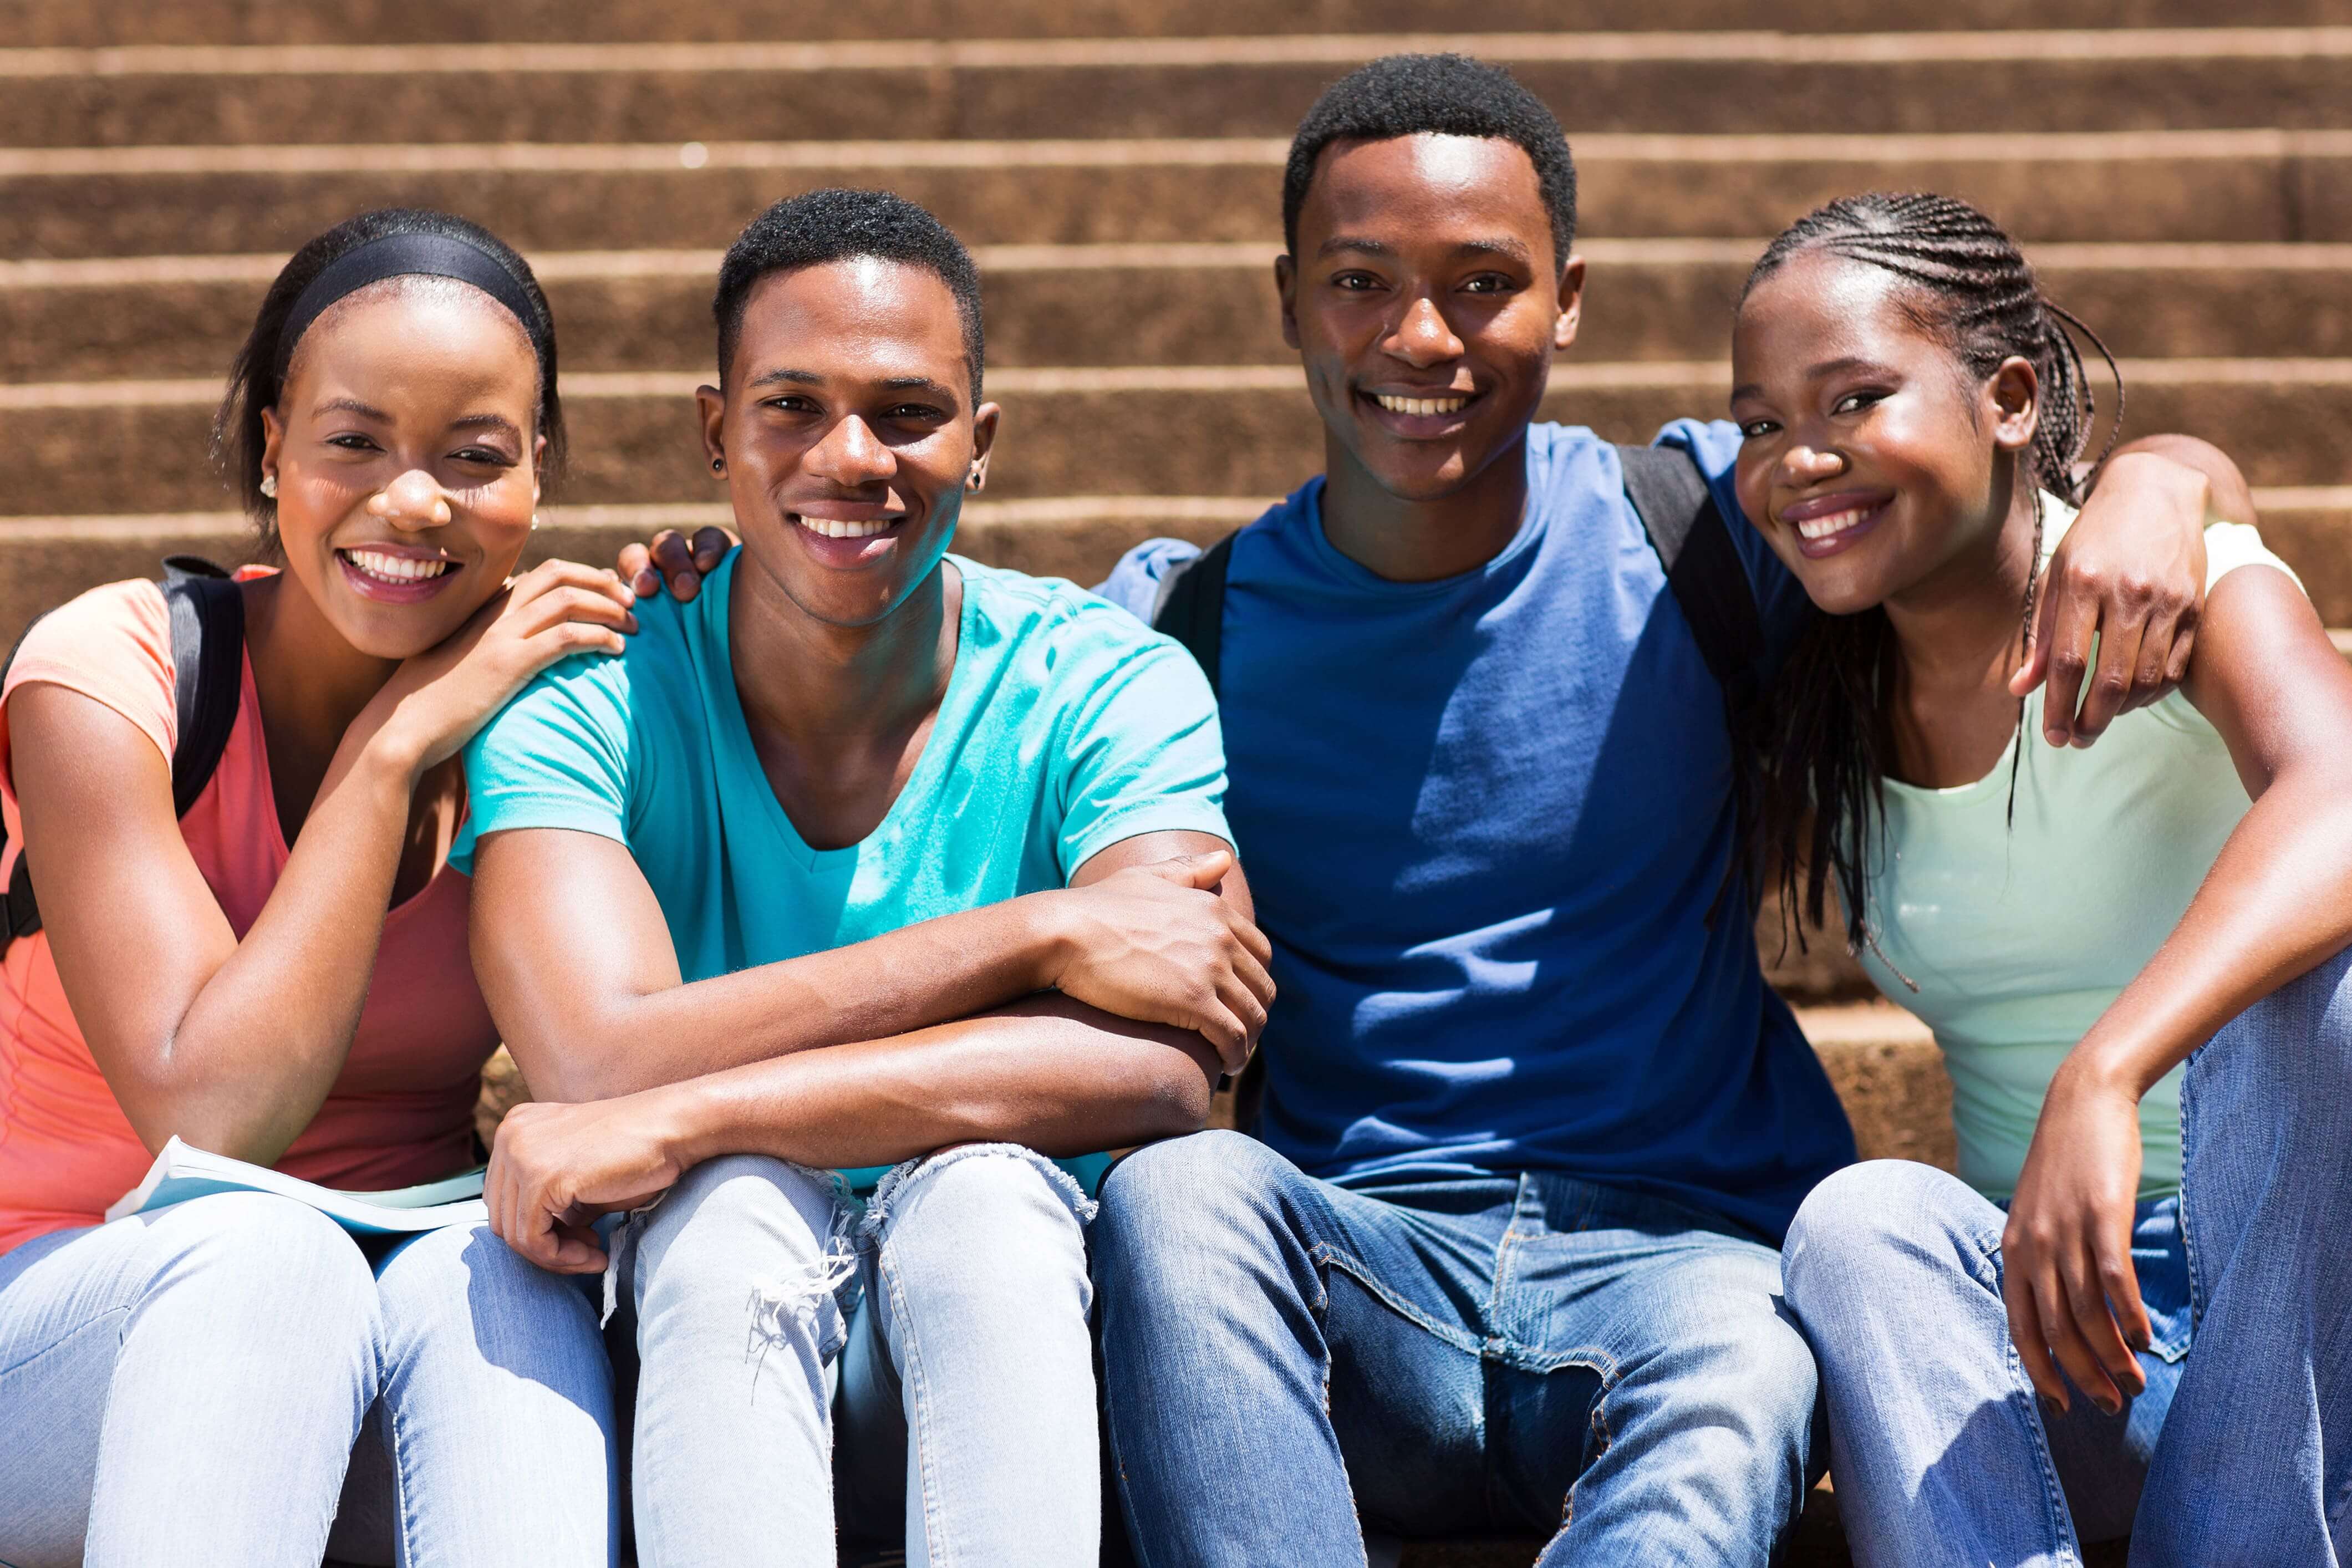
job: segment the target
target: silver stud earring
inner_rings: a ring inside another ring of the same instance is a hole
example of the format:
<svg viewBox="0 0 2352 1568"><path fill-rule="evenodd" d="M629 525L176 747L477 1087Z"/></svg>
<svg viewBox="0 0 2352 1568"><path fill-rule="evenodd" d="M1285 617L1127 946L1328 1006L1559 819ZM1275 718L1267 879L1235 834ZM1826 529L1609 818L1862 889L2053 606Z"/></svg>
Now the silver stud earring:
<svg viewBox="0 0 2352 1568"><path fill-rule="evenodd" d="M530 519L530 529L536 531L541 525L541 517L535 512Z"/></svg>
<svg viewBox="0 0 2352 1568"><path fill-rule="evenodd" d="M273 473L263 477L258 485L259 493L265 498L273 500L277 498L278 489L277 479Z"/></svg>

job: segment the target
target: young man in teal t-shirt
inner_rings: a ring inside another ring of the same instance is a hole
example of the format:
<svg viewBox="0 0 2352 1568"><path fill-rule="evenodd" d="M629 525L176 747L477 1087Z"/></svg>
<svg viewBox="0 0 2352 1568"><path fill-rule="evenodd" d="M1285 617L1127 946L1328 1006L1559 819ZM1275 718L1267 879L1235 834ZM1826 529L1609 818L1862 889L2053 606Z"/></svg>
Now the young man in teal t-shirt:
<svg viewBox="0 0 2352 1568"><path fill-rule="evenodd" d="M982 403L978 281L966 251L929 213L882 193L828 191L782 202L748 227L722 265L717 298L721 386L698 392L709 466L727 483L743 544L689 600L646 603L625 655L571 660L528 687L469 750L470 836L453 857L477 876L476 965L509 1045L539 1095L501 1127L487 1194L499 1236L551 1269L607 1269L606 1304L632 1311L639 1365L633 1438L636 1542L641 1562L831 1563L836 1512L852 1533L888 1536L902 1512L933 1559L1094 1565L1101 1499L1083 1229L1104 1150L1198 1129L1217 1078L1246 1059L1272 991L1223 813L1224 759L1211 693L1187 654L1089 594L945 555L963 495L982 486L999 411Z"/></svg>

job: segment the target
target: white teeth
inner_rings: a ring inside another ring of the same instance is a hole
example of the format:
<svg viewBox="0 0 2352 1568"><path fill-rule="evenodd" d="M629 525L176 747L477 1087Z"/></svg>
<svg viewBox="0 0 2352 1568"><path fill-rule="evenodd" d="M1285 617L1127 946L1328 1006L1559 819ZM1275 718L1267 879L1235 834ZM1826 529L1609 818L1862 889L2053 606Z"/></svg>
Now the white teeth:
<svg viewBox="0 0 2352 1568"><path fill-rule="evenodd" d="M1459 411L1469 400L1465 396L1453 396L1425 399L1409 398L1374 394L1374 400L1385 410L1407 415L1424 416L1450 414Z"/></svg>
<svg viewBox="0 0 2352 1568"><path fill-rule="evenodd" d="M885 532L893 525L893 520L877 520L866 521L845 521L801 516L797 519L802 526L827 537L838 539L857 539L870 537Z"/></svg>
<svg viewBox="0 0 2352 1568"><path fill-rule="evenodd" d="M457 563L446 560L417 559L363 550L352 550L341 552L344 558L365 575L389 583L406 583L436 578L455 569Z"/></svg>
<svg viewBox="0 0 2352 1568"><path fill-rule="evenodd" d="M1869 513L1870 508L1854 508L1817 518L1801 521L1796 525L1801 537L1808 540L1815 540L1826 537L1855 525Z"/></svg>

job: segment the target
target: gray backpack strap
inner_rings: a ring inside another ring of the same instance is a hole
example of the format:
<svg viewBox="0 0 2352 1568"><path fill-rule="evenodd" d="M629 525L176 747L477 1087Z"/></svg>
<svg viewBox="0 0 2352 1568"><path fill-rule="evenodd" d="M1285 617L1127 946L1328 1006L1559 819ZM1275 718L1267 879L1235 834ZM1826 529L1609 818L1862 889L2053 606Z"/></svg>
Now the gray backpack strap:
<svg viewBox="0 0 2352 1568"><path fill-rule="evenodd" d="M1764 634L1754 588L1726 520L1693 456L1679 449L1643 446L1618 446L1625 490L1664 570L1668 586L1723 694L1724 715L1734 750L1734 794L1738 842L1726 882L1708 912L1711 924L1729 886L1754 853L1754 769L1762 734ZM1750 880L1750 900L1759 882Z"/></svg>
<svg viewBox="0 0 2352 1568"><path fill-rule="evenodd" d="M1171 570L1160 583L1150 619L1153 627L1181 643L1201 666L1213 693L1220 695L1222 626L1227 574L1235 535L1229 534L1201 554Z"/></svg>

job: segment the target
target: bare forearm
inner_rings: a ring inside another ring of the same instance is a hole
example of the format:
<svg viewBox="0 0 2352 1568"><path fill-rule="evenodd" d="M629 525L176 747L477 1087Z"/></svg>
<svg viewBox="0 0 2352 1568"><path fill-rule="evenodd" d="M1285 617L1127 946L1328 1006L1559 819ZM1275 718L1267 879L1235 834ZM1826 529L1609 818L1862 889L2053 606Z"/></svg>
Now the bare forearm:
<svg viewBox="0 0 2352 1568"><path fill-rule="evenodd" d="M2117 458L2138 453L2154 454L2204 474L2211 489L2211 514L2222 520L2251 524L2259 521L2251 489L2236 463L2210 443L2186 435L2158 434L2137 438L2120 445L2105 462L2111 468Z"/></svg>
<svg viewBox="0 0 2352 1568"><path fill-rule="evenodd" d="M2352 778L2346 770L2306 768L2276 779L2241 821L2173 934L2084 1037L2071 1066L2141 1094L2244 1008L2352 942Z"/></svg>
<svg viewBox="0 0 2352 1568"><path fill-rule="evenodd" d="M310 1123L342 1069L364 1005L402 849L416 773L389 751L359 746L331 773L278 881L254 925L203 986L170 1037L149 1053L143 1072L149 1113L133 1119L152 1148L175 1134L198 1146L259 1163L273 1163Z"/></svg>
<svg viewBox="0 0 2352 1568"><path fill-rule="evenodd" d="M665 1124L685 1166L730 1152L765 1153L822 1169L887 1164L969 1142L1013 1142L1055 1155L1073 1155L1195 1131L1204 1123L1219 1062L1206 1044L1178 1030L1114 1020L1074 1002L1041 999L1003 1012L885 1039L791 1056L702 1078L641 1096L646 1112Z"/></svg>
<svg viewBox="0 0 2352 1568"><path fill-rule="evenodd" d="M576 1007L514 1007L508 1039L533 1088L548 1097L574 1100L614 1098L813 1049L889 1038L983 1012L1052 984L1058 935L1049 895L1034 895L909 926L866 942L699 981L580 1001Z"/></svg>

